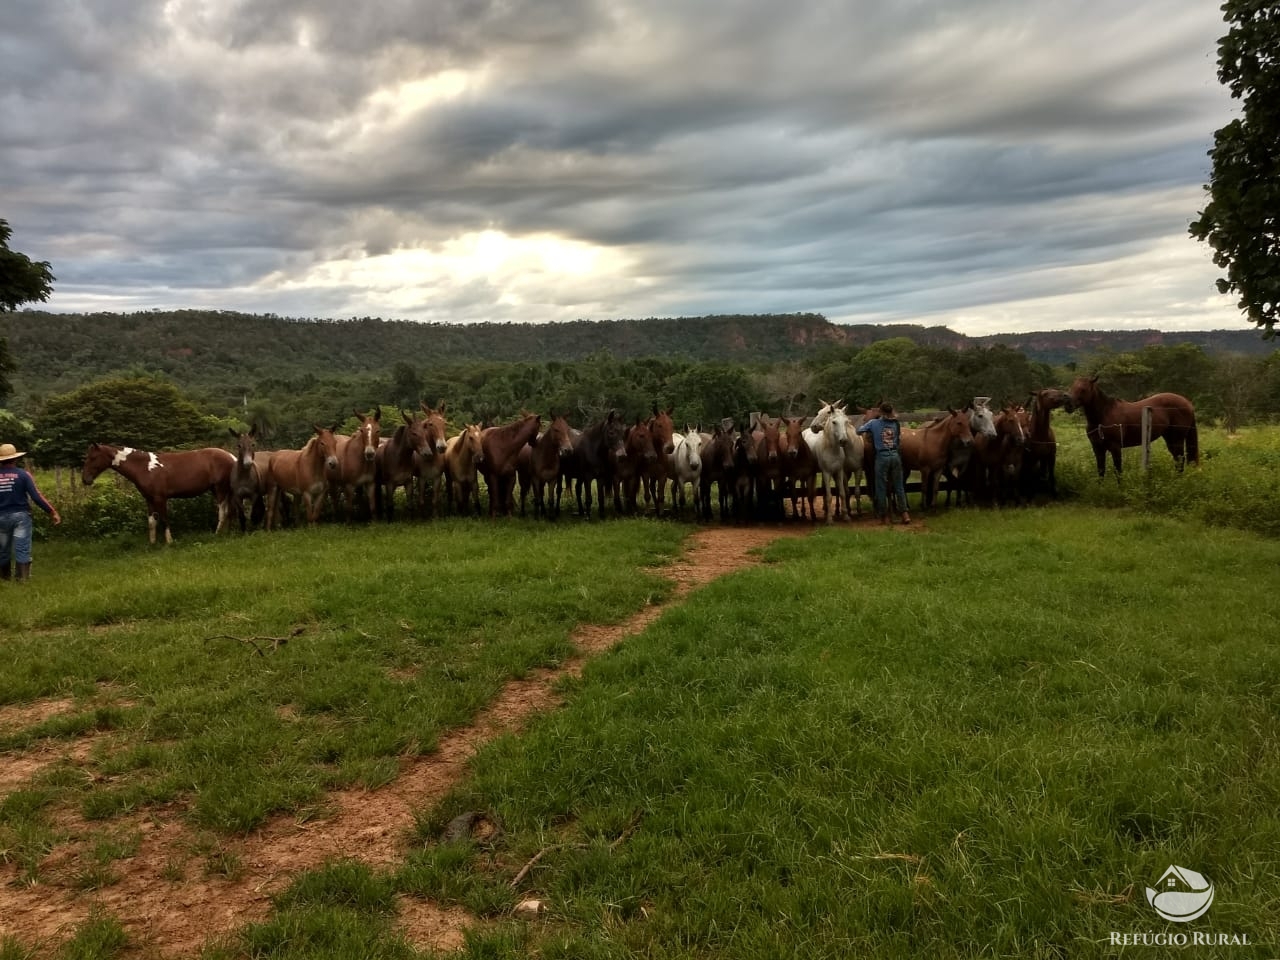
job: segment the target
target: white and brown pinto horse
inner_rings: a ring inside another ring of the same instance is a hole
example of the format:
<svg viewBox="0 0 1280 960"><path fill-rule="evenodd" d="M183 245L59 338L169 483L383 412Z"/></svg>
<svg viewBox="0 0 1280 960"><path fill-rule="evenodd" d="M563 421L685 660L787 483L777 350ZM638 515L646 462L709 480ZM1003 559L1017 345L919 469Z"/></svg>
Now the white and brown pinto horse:
<svg viewBox="0 0 1280 960"><path fill-rule="evenodd" d="M273 453L267 469L267 531L277 525L285 496L291 495L301 500L309 524L313 524L318 520L325 496L331 486L340 482L339 464L337 457L337 439L333 429L313 425L315 432L301 450L280 450Z"/></svg>
<svg viewBox="0 0 1280 960"><path fill-rule="evenodd" d="M154 453L133 448L94 443L88 448L82 470L82 483L88 487L105 469L112 469L133 483L147 503L149 539L152 544L156 543L158 527L163 529L166 544L173 542L167 514L167 501L172 498L191 498L212 491L217 508L217 533L225 527L230 506L230 476L236 457L222 448L211 447L194 450Z"/></svg>
<svg viewBox="0 0 1280 960"><path fill-rule="evenodd" d="M356 430L349 436L339 436L337 440L338 446L339 482L329 488L336 515L338 513L340 500L345 499L345 516L348 523L352 520L356 490L361 488L365 491L369 518L375 516L376 498L376 455L380 444L381 412L379 405L372 414L365 414L353 408L353 413L360 422Z"/></svg>

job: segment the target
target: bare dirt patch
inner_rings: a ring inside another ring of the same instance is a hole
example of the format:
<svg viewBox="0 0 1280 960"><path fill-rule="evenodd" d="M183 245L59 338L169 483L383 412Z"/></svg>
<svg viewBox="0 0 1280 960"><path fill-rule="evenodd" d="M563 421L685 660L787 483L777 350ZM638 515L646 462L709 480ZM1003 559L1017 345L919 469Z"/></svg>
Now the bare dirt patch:
<svg viewBox="0 0 1280 960"><path fill-rule="evenodd" d="M465 777L467 763L484 743L503 733L519 730L531 717L557 705L556 685L562 676L579 674L586 660L638 632L702 584L759 561L754 552L779 538L804 536L814 528L807 523L775 527L717 527L700 530L687 539L685 555L662 571L676 583L671 596L618 624L583 626L573 636L581 654L557 669L538 670L508 684L472 724L443 736L434 754L405 761L397 780L374 791L357 789L334 792L328 799L329 816L320 820L275 819L244 839L222 839L213 853L196 853L200 846L174 810L137 818L142 836L136 855L115 862L119 882L88 893L54 879L29 888L15 885L15 868L0 869L0 933L20 937L22 942L50 947L62 942L96 905L118 918L144 956L194 956L207 941L267 916L272 894L284 888L296 874L337 858L355 858L378 868L392 865L402 856L415 811L435 803ZM479 922L460 910L404 898L401 904L401 922L413 943L442 950L461 945L464 928ZM210 869L210 864L233 864L235 869Z"/></svg>
<svg viewBox="0 0 1280 960"><path fill-rule="evenodd" d="M10 732L41 723L56 716L73 712L76 707L76 701L69 698L47 698L28 703L0 705L0 731Z"/></svg>

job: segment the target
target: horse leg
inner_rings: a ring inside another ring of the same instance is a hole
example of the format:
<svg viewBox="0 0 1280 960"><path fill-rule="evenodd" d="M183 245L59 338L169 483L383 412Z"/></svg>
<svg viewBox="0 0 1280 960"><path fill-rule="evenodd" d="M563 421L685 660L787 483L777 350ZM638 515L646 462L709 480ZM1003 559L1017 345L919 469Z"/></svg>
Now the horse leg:
<svg viewBox="0 0 1280 960"><path fill-rule="evenodd" d="M1118 484L1121 480L1122 468L1121 462L1122 458L1122 450L1121 445L1117 444L1111 447L1111 455Z"/></svg>

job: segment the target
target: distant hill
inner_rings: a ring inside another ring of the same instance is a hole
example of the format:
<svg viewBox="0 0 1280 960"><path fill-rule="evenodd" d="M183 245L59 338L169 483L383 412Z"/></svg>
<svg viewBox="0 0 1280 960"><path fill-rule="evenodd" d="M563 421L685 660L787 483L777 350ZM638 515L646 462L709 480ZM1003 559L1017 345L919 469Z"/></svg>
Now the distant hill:
<svg viewBox="0 0 1280 960"><path fill-rule="evenodd" d="M107 373L134 370L162 371L184 386L218 385L238 389L307 372L387 373L399 362L422 370L441 363L573 361L603 350L618 358L661 356L676 359L762 364L807 358L825 350L865 346L886 338L907 337L922 344L964 350L1004 344L1036 360L1058 365L1103 350L1125 352L1151 344L1196 343L1208 352L1268 353L1274 348L1251 329L1169 333L1157 331L1071 331L968 337L946 328L904 324L839 326L816 314L718 316L536 324L424 324L368 318L332 321L213 311L183 310L116 314L60 314L34 310L0 316L0 330L18 367L12 378L17 391L28 395L65 391Z"/></svg>

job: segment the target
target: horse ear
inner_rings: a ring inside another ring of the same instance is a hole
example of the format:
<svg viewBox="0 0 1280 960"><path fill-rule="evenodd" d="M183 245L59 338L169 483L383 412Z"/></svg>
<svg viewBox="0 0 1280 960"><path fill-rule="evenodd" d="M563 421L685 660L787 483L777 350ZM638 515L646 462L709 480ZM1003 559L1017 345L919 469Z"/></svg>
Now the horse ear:
<svg viewBox="0 0 1280 960"><path fill-rule="evenodd" d="M233 428L228 427L228 431L233 438L239 441L240 433Z"/></svg>
<svg viewBox="0 0 1280 960"><path fill-rule="evenodd" d="M437 411L442 417L445 413L446 407L446 402L445 398L440 398L437 405Z"/></svg>
<svg viewBox="0 0 1280 960"><path fill-rule="evenodd" d="M1099 378L1099 374L1095 374L1090 378L1090 382L1096 384Z"/></svg>
<svg viewBox="0 0 1280 960"><path fill-rule="evenodd" d="M375 406L375 411L373 419L377 422L381 422L381 410L380 405Z"/></svg>
<svg viewBox="0 0 1280 960"><path fill-rule="evenodd" d="M405 424L412 426L413 420L408 413L401 409L402 418Z"/></svg>
<svg viewBox="0 0 1280 960"><path fill-rule="evenodd" d="M659 409L658 405L655 401L651 403L651 407L652 415L655 417L659 415Z"/></svg>

